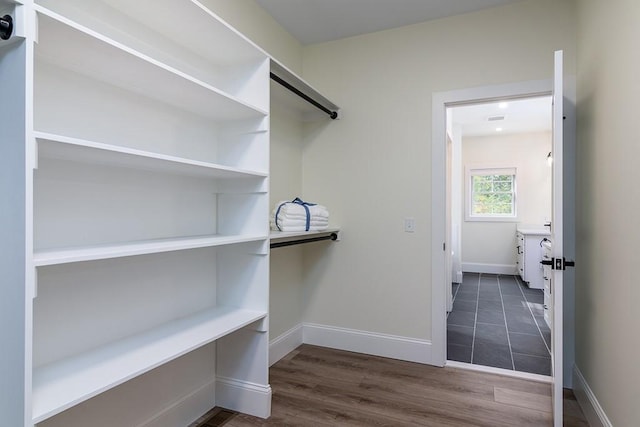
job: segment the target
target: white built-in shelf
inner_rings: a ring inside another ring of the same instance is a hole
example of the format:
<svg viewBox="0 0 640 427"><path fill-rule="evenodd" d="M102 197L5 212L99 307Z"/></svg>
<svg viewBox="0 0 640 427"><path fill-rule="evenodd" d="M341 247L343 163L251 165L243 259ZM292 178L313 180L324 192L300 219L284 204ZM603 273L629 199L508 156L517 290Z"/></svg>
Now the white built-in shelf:
<svg viewBox="0 0 640 427"><path fill-rule="evenodd" d="M38 13L39 42L36 47L36 59L46 62L148 97L193 113L217 120L229 120L262 117L268 115L267 111L249 104L213 86L172 67L40 6L35 6ZM182 21L185 25L189 25L187 21Z"/></svg>
<svg viewBox="0 0 640 427"><path fill-rule="evenodd" d="M177 47L195 53L197 57L206 59L213 66L224 67L244 66L265 59L268 55L246 37L221 19L198 0L186 0L182 1L170 0L108 0L109 7L121 13L121 16L111 15L113 19L122 18L117 22L103 22L97 19L91 22L91 27L98 27L100 31L113 38L122 37L123 28L133 36L125 44L135 45L138 40L141 50L156 45L161 41L168 41L176 45L169 48L173 50ZM63 2L56 3L48 0L36 0L36 3L41 3L64 15L72 14ZM104 0L83 0L84 5L91 12L104 4ZM145 28L153 30L153 35L132 27L134 22L142 22ZM188 57L192 60L197 58Z"/></svg>
<svg viewBox="0 0 640 427"><path fill-rule="evenodd" d="M50 249L35 251L33 258L34 265L37 267L87 261L91 261L149 254L227 245L264 240L268 237L264 235L209 235L203 236L158 239L121 243L57 249Z"/></svg>
<svg viewBox="0 0 640 427"><path fill-rule="evenodd" d="M225 307L217 307L166 323L149 331L126 338L76 356L36 368L33 375L33 422L38 423L77 404L189 352L209 343L265 317L267 312Z"/></svg>
<svg viewBox="0 0 640 427"><path fill-rule="evenodd" d="M331 120L327 114L290 91L278 83L272 80L271 83L271 94L272 100L288 109L299 113L303 121ZM330 110L338 112L338 118L340 118L340 108L334 103L321 94L307 82L292 71L274 59L271 59L271 72L275 74L300 91L313 99Z"/></svg>
<svg viewBox="0 0 640 427"><path fill-rule="evenodd" d="M28 29L0 46L0 84L10 99L0 116L0 125L14 140L0 160L10 182L34 176L12 190L16 199L29 200L33 207L19 212L6 244L29 241L28 266L38 268L25 276L18 263L6 273L24 279L21 293L0 294L11 303L0 327L10 359L22 360L24 367L0 382L0 396L12 394L28 411L0 400L2 425L90 425L93 418L107 419L121 408L120 401L132 401L136 411L122 411L122 424L135 425L141 418L187 426L193 416L180 408L197 406L203 378L209 382L224 377L231 386L217 388L206 403L266 418L270 413L271 392L268 381L269 241L268 225L270 120L269 55L201 4L210 0L0 0ZM180 379L158 395L153 388L166 373ZM109 390L109 394L86 405L80 404ZM28 162L10 162L26 152ZM151 398L137 403L142 391Z"/></svg>
<svg viewBox="0 0 640 427"><path fill-rule="evenodd" d="M46 158L66 160L92 164L97 164L146 170L185 175L224 179L253 178L263 178L269 175L265 172L253 171L235 168L212 163L193 160L102 143L36 131L34 135L38 143L38 158Z"/></svg>

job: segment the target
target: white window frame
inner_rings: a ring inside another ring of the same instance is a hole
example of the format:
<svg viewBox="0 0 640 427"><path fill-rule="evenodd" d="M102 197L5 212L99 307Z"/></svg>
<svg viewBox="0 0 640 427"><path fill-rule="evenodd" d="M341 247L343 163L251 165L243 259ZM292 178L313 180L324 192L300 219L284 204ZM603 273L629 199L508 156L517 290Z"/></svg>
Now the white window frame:
<svg viewBox="0 0 640 427"><path fill-rule="evenodd" d="M475 166L465 167L466 177L466 192L465 221L504 222L517 222L517 171L517 167L497 167ZM480 175L513 175L513 214L472 214L472 202L473 192L472 177Z"/></svg>

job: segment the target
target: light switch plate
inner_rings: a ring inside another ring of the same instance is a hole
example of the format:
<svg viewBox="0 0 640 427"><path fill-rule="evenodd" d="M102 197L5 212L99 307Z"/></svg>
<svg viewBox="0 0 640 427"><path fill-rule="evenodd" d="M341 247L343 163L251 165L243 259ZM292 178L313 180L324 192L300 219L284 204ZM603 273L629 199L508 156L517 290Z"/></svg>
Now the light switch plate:
<svg viewBox="0 0 640 427"><path fill-rule="evenodd" d="M404 231L410 233L416 232L415 231L415 220L416 219L407 217L407 218L404 219Z"/></svg>

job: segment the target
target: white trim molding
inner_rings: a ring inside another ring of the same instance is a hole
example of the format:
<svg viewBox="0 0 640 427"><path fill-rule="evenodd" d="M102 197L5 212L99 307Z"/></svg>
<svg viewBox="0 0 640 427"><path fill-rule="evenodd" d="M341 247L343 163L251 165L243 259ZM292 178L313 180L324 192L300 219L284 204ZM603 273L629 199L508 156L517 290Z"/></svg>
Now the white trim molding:
<svg viewBox="0 0 640 427"><path fill-rule="evenodd" d="M173 425L187 425L195 421L194 414L203 414L209 411L212 407L216 405L215 396L215 381L212 380L185 396L165 408L151 418L139 424L138 427L159 427Z"/></svg>
<svg viewBox="0 0 640 427"><path fill-rule="evenodd" d="M433 364L431 358L431 341L398 336L310 323L303 323L292 328L270 342L269 355L269 363L272 365L302 344L307 344L336 349L426 364Z"/></svg>
<svg viewBox="0 0 640 427"><path fill-rule="evenodd" d="M611 427L613 426L584 377L576 365L573 366L574 373L573 378L573 390L577 400L588 422L591 427Z"/></svg>
<svg viewBox="0 0 640 427"><path fill-rule="evenodd" d="M517 274L516 265L495 264L475 263L462 263L463 272L477 273L498 274L509 275L513 275Z"/></svg>
<svg viewBox="0 0 640 427"><path fill-rule="evenodd" d="M303 328L303 343L385 357L426 364L431 364L431 341L398 336L316 324L304 323Z"/></svg>
<svg viewBox="0 0 640 427"><path fill-rule="evenodd" d="M279 360L286 356L289 353L294 350L303 343L303 327L302 323L297 325L271 341L269 345L269 366L271 366Z"/></svg>
<svg viewBox="0 0 640 427"><path fill-rule="evenodd" d="M262 418L267 418L271 412L271 398L272 392L271 387L244 381L240 381L232 378L217 377L216 382L216 405L221 407Z"/></svg>

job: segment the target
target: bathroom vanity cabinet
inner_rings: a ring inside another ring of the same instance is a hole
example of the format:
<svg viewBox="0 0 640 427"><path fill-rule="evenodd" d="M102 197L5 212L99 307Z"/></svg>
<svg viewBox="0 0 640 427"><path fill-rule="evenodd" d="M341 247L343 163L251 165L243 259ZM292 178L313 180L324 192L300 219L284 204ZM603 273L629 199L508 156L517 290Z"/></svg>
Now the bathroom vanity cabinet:
<svg viewBox="0 0 640 427"><path fill-rule="evenodd" d="M542 248L541 243L546 238L548 239L550 235L548 229L541 227L530 227L518 226L516 236L516 253L517 251L516 266L517 272L525 283L532 289L543 289L544 285L543 270L540 262L542 258Z"/></svg>

